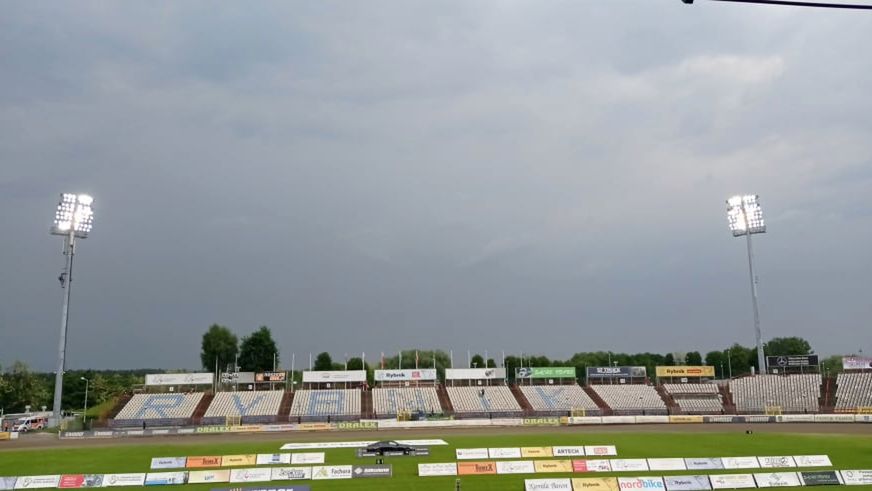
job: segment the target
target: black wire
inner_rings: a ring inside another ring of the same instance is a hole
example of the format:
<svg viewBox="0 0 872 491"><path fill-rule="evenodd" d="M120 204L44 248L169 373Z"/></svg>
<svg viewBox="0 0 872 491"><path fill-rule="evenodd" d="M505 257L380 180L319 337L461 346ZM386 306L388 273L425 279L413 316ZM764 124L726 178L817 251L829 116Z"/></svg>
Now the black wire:
<svg viewBox="0 0 872 491"><path fill-rule="evenodd" d="M833 4L829 3L813 2L786 0L710 0L713 1L761 4L806 7L824 8L845 9L851 9L872 10L872 5L842 4Z"/></svg>

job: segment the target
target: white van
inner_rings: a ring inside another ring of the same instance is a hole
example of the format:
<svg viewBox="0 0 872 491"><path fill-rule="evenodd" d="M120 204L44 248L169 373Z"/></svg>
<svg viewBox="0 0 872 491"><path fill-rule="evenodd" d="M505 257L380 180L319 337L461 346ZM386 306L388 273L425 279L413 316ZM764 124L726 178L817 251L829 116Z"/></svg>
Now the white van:
<svg viewBox="0 0 872 491"><path fill-rule="evenodd" d="M16 420L13 426L13 431L18 432L26 432L32 430L38 430L46 428L47 424L47 418L40 416L32 416L28 417L20 418Z"/></svg>

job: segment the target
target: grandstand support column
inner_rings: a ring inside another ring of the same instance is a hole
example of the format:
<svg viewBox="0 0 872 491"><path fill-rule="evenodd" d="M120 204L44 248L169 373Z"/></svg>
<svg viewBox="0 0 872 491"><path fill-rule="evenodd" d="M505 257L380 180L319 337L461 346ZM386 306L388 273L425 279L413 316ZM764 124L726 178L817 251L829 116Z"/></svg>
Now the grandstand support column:
<svg viewBox="0 0 872 491"><path fill-rule="evenodd" d="M749 269L752 298L753 315L757 348L758 360L758 369L760 373L768 373L764 351L760 324L758 304L757 281L753 261L753 250L752 246L751 233L746 233Z"/></svg>
<svg viewBox="0 0 872 491"><path fill-rule="evenodd" d="M65 268L62 277L62 288L64 289L61 325L58 349L58 353L53 402L52 425L59 426L62 420L61 409L63 382L65 368L65 357L69 316L69 307L72 282L72 274L73 258L75 250L75 229L71 228L69 234L64 241Z"/></svg>

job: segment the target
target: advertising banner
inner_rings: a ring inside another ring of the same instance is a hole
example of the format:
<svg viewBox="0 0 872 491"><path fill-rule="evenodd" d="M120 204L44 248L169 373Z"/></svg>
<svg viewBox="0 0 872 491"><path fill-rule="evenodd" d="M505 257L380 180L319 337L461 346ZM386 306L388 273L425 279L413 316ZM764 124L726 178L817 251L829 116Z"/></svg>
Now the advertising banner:
<svg viewBox="0 0 872 491"><path fill-rule="evenodd" d="M625 490L656 489L666 489L662 477L629 477L627 478L618 478L618 484L620 489Z"/></svg>
<svg viewBox="0 0 872 491"><path fill-rule="evenodd" d="M159 472L155 473L151 473L147 474L144 483L146 486L161 485L177 485L186 483L187 476L187 472Z"/></svg>
<svg viewBox="0 0 872 491"><path fill-rule="evenodd" d="M603 422L601 417L586 416L584 417L568 417L567 420L569 425L579 425L600 424Z"/></svg>
<svg viewBox="0 0 872 491"><path fill-rule="evenodd" d="M75 475L62 475L57 488L66 489L73 489L82 488L84 483L85 476L82 474ZM0 489L13 489L11 488L4 488L0 487ZM101 483L102 485L102 478Z"/></svg>
<svg viewBox="0 0 872 491"><path fill-rule="evenodd" d="M83 476L83 480L79 488L93 488L102 487L104 475L100 474L87 474Z"/></svg>
<svg viewBox="0 0 872 491"><path fill-rule="evenodd" d="M800 479L804 486L838 485L844 484L843 483L837 471L805 471L800 473Z"/></svg>
<svg viewBox="0 0 872 491"><path fill-rule="evenodd" d="M646 378L646 367L618 366L620 367L587 367L586 374L588 379L621 378Z"/></svg>
<svg viewBox="0 0 872 491"><path fill-rule="evenodd" d="M756 483L752 474L723 474L721 475L709 475L709 479L713 489L735 489L756 488Z"/></svg>
<svg viewBox="0 0 872 491"><path fill-rule="evenodd" d="M292 443L284 444L280 450L297 450L320 449L343 448L358 448L367 446L378 442L374 440L368 441L355 441L333 442ZM447 445L446 441L439 439L418 439L416 440L395 440L402 445L423 446L428 446Z"/></svg>
<svg viewBox="0 0 872 491"><path fill-rule="evenodd" d="M842 361L843 369L846 370L855 370L872 369L872 358L866 357L843 357Z"/></svg>
<svg viewBox="0 0 872 491"><path fill-rule="evenodd" d="M489 452L487 448L481 448L465 449L457 448L456 451L456 458L459 460L489 459Z"/></svg>
<svg viewBox="0 0 872 491"><path fill-rule="evenodd" d="M312 479L315 480L352 479L352 465L336 465L334 466L316 466L312 468Z"/></svg>
<svg viewBox="0 0 872 491"><path fill-rule="evenodd" d="M686 470L685 460L681 458L648 458L647 460L649 469L652 471L663 471Z"/></svg>
<svg viewBox="0 0 872 491"><path fill-rule="evenodd" d="M525 482L525 491L535 491L558 490L572 491L572 485L570 479L527 479Z"/></svg>
<svg viewBox="0 0 872 491"><path fill-rule="evenodd" d="M744 457L723 457L722 462L725 469L755 469L760 467L759 463L756 457L750 456Z"/></svg>
<svg viewBox="0 0 872 491"><path fill-rule="evenodd" d="M188 477L188 484L226 483L230 481L230 470L216 470L212 471L190 471Z"/></svg>
<svg viewBox="0 0 872 491"><path fill-rule="evenodd" d="M758 488L779 487L798 487L802 485L800 481L798 473L794 472L774 472L770 473L755 473L754 476Z"/></svg>
<svg viewBox="0 0 872 491"><path fill-rule="evenodd" d="M0 477L0 491L4 491L11 490L15 489L15 484L18 477Z"/></svg>
<svg viewBox="0 0 872 491"><path fill-rule="evenodd" d="M576 367L520 367L515 370L517 380L518 379L554 379L569 378L574 379L576 376Z"/></svg>
<svg viewBox="0 0 872 491"><path fill-rule="evenodd" d="M850 414L814 414L814 422L821 422L844 423L851 423L855 421L854 415Z"/></svg>
<svg viewBox="0 0 872 491"><path fill-rule="evenodd" d="M506 376L506 372L505 368L476 368L472 369L445 369L445 376L446 380L468 380L491 379L504 379Z"/></svg>
<svg viewBox="0 0 872 491"><path fill-rule="evenodd" d="M214 381L214 373L182 373L180 374L146 374L144 383L148 386L161 386L184 385L211 385Z"/></svg>
<svg viewBox="0 0 872 491"><path fill-rule="evenodd" d="M271 469L271 480L275 481L292 480L307 480L312 478L312 467L276 467Z"/></svg>
<svg viewBox="0 0 872 491"><path fill-rule="evenodd" d="M593 459L588 459L584 460L572 460L573 468L573 472L612 472L610 460L603 459L599 460Z"/></svg>
<svg viewBox="0 0 872 491"><path fill-rule="evenodd" d="M496 474L496 467L495 462L457 462L457 475L485 475Z"/></svg>
<svg viewBox="0 0 872 491"><path fill-rule="evenodd" d="M611 462L612 471L615 472L642 471L648 471L649 469L646 459L612 459Z"/></svg>
<svg viewBox="0 0 872 491"><path fill-rule="evenodd" d="M357 465L352 467L352 478L387 478L392 477L392 466L388 464L381 464L377 465Z"/></svg>
<svg viewBox="0 0 872 491"><path fill-rule="evenodd" d="M260 373L255 374L255 383L272 382L277 382L282 383L286 381L286 372L278 371L273 372L272 371L268 372Z"/></svg>
<svg viewBox="0 0 872 491"><path fill-rule="evenodd" d="M595 445L593 446L585 446L585 452L587 456L617 456L617 451L615 445Z"/></svg>
<svg viewBox="0 0 872 491"><path fill-rule="evenodd" d="M552 453L554 457L570 457L585 456L584 447L582 446L553 446L552 449Z"/></svg>
<svg viewBox="0 0 872 491"><path fill-rule="evenodd" d="M700 415L673 415L668 417L669 423L704 423L704 417Z"/></svg>
<svg viewBox="0 0 872 491"><path fill-rule="evenodd" d="M441 476L453 476L457 475L457 467L456 463L418 463L418 476L422 477Z"/></svg>
<svg viewBox="0 0 872 491"><path fill-rule="evenodd" d="M657 377L680 377L684 378L697 377L707 377L711 378L715 377L715 370L713 366L657 366L655 369Z"/></svg>
<svg viewBox="0 0 872 491"><path fill-rule="evenodd" d="M488 448L488 458L495 459L521 458L521 453L520 448Z"/></svg>
<svg viewBox="0 0 872 491"><path fill-rule="evenodd" d="M254 372L225 372L220 374L220 382L226 384L252 384L255 380L255 376Z"/></svg>
<svg viewBox="0 0 872 491"><path fill-rule="evenodd" d="M712 489L708 476L704 475L689 475L687 476L666 476L663 478L666 486L666 491L704 491Z"/></svg>
<svg viewBox="0 0 872 491"><path fill-rule="evenodd" d="M385 370L374 370L374 377L375 381L389 382L390 381L435 381L437 377L437 369L387 369Z"/></svg>
<svg viewBox="0 0 872 491"><path fill-rule="evenodd" d="M801 456L795 456L793 457L797 467L831 467L832 465L830 458L826 455L805 455Z"/></svg>
<svg viewBox="0 0 872 491"><path fill-rule="evenodd" d="M688 470L703 470L724 469L723 463L720 458L685 458L685 464Z"/></svg>
<svg viewBox="0 0 872 491"><path fill-rule="evenodd" d="M846 485L872 485L872 470L844 470L839 473Z"/></svg>
<svg viewBox="0 0 872 491"><path fill-rule="evenodd" d="M503 462L496 462L496 468L497 474L531 474L536 472L533 461L505 461Z"/></svg>
<svg viewBox="0 0 872 491"><path fill-rule="evenodd" d="M243 455L226 455L222 456L221 467L247 466L251 466L256 465L257 458L256 454L247 454Z"/></svg>
<svg viewBox="0 0 872 491"><path fill-rule="evenodd" d="M362 370L353 370L349 371L303 371L303 383L324 383L347 382L366 382L366 371Z"/></svg>
<svg viewBox="0 0 872 491"><path fill-rule="evenodd" d="M573 472L572 460L538 460L534 462L535 473L569 473Z"/></svg>
<svg viewBox="0 0 872 491"><path fill-rule="evenodd" d="M120 474L105 474L103 477L102 486L106 487L143 486L145 481L146 475L145 473L122 473Z"/></svg>
<svg viewBox="0 0 872 491"><path fill-rule="evenodd" d="M150 468L153 469L164 469L185 468L187 457L158 457L156 458L152 458Z"/></svg>
<svg viewBox="0 0 872 491"><path fill-rule="evenodd" d="M186 468L194 468L217 467L221 466L222 456L196 456L194 457L187 457L186 464Z"/></svg>
<svg viewBox="0 0 872 491"><path fill-rule="evenodd" d="M552 457L553 455L551 447L521 447L521 456L524 458L535 458Z"/></svg>
<svg viewBox="0 0 872 491"><path fill-rule="evenodd" d="M779 368L783 369L788 368L793 368L818 366L819 362L817 355L792 355L788 356L767 356L767 365L770 369L775 368Z"/></svg>
<svg viewBox="0 0 872 491"><path fill-rule="evenodd" d="M574 478L570 480L574 491L618 491L619 489L616 478Z"/></svg>
<svg viewBox="0 0 872 491"><path fill-rule="evenodd" d="M766 456L762 457L758 456L757 458L761 468L789 468L796 467L796 463L791 456Z"/></svg>
<svg viewBox="0 0 872 491"><path fill-rule="evenodd" d="M35 476L22 476L17 478L15 485L15 489L29 489L52 488L58 487L61 475L37 475Z"/></svg>
<svg viewBox="0 0 872 491"><path fill-rule="evenodd" d="M532 418L523 418L522 423L525 426L559 426L561 423L561 418L557 417L536 417Z"/></svg>
<svg viewBox="0 0 872 491"><path fill-rule="evenodd" d="M256 460L256 465L272 465L291 464L291 454L287 453L283 453L281 454L258 454Z"/></svg>
<svg viewBox="0 0 872 491"><path fill-rule="evenodd" d="M230 483L251 482L263 482L271 480L271 468L258 468L254 468L234 469L230 471Z"/></svg>

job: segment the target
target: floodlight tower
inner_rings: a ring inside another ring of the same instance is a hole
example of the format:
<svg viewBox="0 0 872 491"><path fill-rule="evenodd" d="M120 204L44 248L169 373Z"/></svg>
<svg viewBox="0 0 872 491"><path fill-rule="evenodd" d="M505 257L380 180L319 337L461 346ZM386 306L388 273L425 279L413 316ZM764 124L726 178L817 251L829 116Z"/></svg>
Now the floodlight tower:
<svg viewBox="0 0 872 491"><path fill-rule="evenodd" d="M64 237L65 268L59 278L64 292L60 335L58 349L58 355L52 417L54 425L59 425L61 420L61 406L63 379L65 368L65 358L72 276L73 257L75 252L75 243L77 238L85 239L91 231L93 222L92 197L85 194L79 194L63 193L58 205L51 234Z"/></svg>
<svg viewBox="0 0 872 491"><path fill-rule="evenodd" d="M758 357L758 366L761 373L767 373L766 361L763 346L759 316L757 292L757 284L753 261L753 253L751 235L759 233L765 233L766 229L758 195L736 195L727 200L727 215L730 228L734 237L745 236L747 245L749 270L751 286L753 314Z"/></svg>

